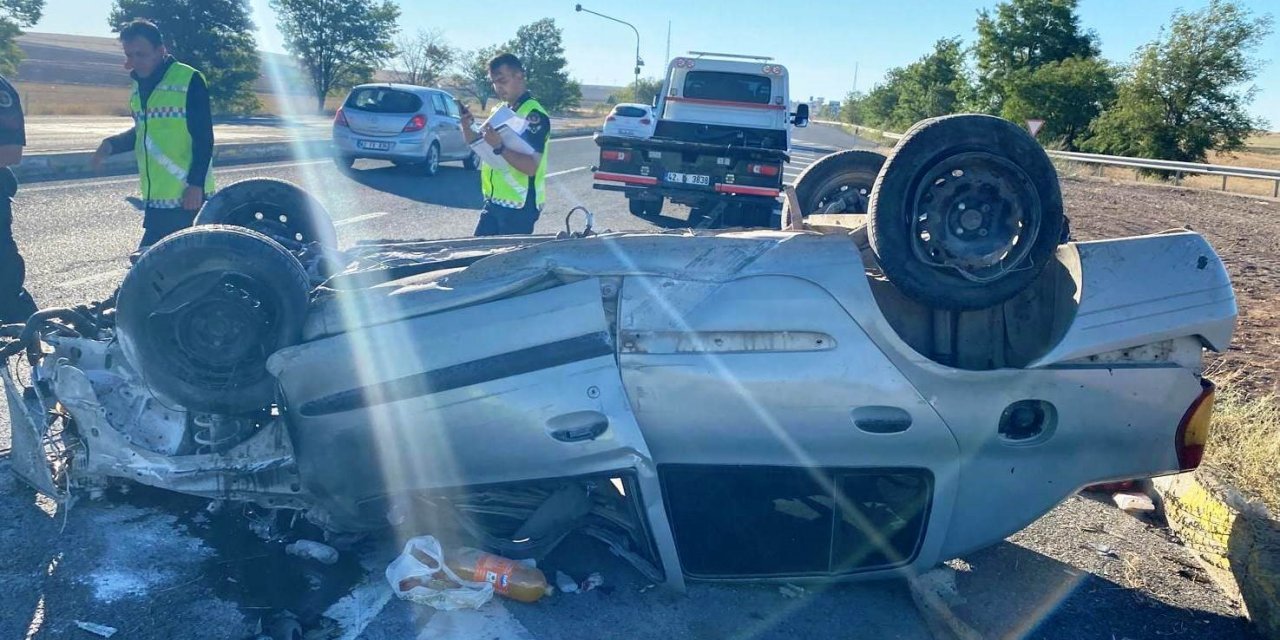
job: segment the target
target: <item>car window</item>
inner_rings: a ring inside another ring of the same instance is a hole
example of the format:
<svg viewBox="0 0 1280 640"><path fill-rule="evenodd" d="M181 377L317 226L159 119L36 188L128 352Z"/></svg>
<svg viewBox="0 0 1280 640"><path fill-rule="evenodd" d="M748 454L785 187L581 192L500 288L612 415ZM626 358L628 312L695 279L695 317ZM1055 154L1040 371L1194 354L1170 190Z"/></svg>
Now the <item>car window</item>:
<svg viewBox="0 0 1280 640"><path fill-rule="evenodd" d="M615 115L627 117L642 117L647 115L647 110L639 107L627 106L620 106L615 108Z"/></svg>
<svg viewBox="0 0 1280 640"><path fill-rule="evenodd" d="M448 115L451 117L460 118L460 108L457 100L447 96L445 99L448 111Z"/></svg>
<svg viewBox="0 0 1280 640"><path fill-rule="evenodd" d="M448 115L448 110L444 96L438 93L433 93L431 94L434 111L437 115Z"/></svg>
<svg viewBox="0 0 1280 640"><path fill-rule="evenodd" d="M411 113L419 111L423 105L422 100L414 94L385 87L368 87L357 89L352 92L345 103L344 107L357 109L374 113Z"/></svg>
<svg viewBox="0 0 1280 640"><path fill-rule="evenodd" d="M762 104L769 104L772 94L772 79L767 76L752 74L710 71L689 71L686 75L683 90L683 97L690 98Z"/></svg>

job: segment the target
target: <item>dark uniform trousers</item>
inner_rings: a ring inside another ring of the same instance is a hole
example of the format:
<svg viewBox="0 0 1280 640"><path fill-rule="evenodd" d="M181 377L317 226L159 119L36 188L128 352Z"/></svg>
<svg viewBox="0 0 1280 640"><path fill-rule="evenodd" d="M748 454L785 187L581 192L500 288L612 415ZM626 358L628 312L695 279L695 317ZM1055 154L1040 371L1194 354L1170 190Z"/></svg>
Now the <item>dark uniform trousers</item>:
<svg viewBox="0 0 1280 640"><path fill-rule="evenodd" d="M28 292L24 289L25 275L25 264L12 235L12 202L17 190L17 182L11 168L0 168L0 324L24 322L36 311L36 305Z"/></svg>
<svg viewBox="0 0 1280 640"><path fill-rule="evenodd" d="M532 234L536 222L540 214L533 197L529 197L525 207L518 209L511 208L499 205L491 201L486 202L473 236L515 235Z"/></svg>

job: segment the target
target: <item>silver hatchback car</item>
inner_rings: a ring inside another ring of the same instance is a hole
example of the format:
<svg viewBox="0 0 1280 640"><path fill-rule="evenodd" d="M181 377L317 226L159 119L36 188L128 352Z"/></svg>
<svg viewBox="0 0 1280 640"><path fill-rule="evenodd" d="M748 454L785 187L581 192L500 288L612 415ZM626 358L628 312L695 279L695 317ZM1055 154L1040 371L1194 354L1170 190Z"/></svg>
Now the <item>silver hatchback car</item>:
<svg viewBox="0 0 1280 640"><path fill-rule="evenodd" d="M333 126L334 161L343 169L351 168L357 158L387 159L399 166L411 166L419 169L426 175L435 175L442 161L462 161L467 169L478 169L478 158L466 143L460 124L460 108L454 97L443 90L412 85L381 83L360 85L353 88L335 115Z"/></svg>

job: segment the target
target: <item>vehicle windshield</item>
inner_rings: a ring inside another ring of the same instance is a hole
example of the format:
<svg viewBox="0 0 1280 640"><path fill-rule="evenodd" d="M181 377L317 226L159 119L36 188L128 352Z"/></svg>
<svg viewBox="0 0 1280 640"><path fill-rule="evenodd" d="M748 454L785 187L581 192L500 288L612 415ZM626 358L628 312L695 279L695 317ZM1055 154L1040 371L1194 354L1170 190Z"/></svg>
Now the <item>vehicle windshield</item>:
<svg viewBox="0 0 1280 640"><path fill-rule="evenodd" d="M354 90L345 103L346 107L374 113L411 113L419 111L423 104L421 98L411 93L384 87L369 87Z"/></svg>
<svg viewBox="0 0 1280 640"><path fill-rule="evenodd" d="M760 104L769 104L772 93L772 80L766 76L751 74L713 71L689 71L685 76L683 96L688 98Z"/></svg>

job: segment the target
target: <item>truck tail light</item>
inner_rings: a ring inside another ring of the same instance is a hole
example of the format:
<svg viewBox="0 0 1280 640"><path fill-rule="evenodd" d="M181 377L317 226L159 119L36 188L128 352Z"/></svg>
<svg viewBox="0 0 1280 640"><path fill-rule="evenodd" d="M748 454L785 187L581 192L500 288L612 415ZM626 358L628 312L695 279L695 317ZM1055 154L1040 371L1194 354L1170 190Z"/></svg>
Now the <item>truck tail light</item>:
<svg viewBox="0 0 1280 640"><path fill-rule="evenodd" d="M403 132L414 132L422 130L426 127L426 119L424 115L420 114L415 114L403 128Z"/></svg>
<svg viewBox="0 0 1280 640"><path fill-rule="evenodd" d="M1184 471L1195 469L1201 462L1209 435L1216 391L1214 384L1207 379L1201 378L1202 391L1187 409L1178 427L1175 438L1176 453L1180 469Z"/></svg>
<svg viewBox="0 0 1280 640"><path fill-rule="evenodd" d="M335 113L334 122L334 126L348 127L349 129L349 124L345 115L343 108L340 107Z"/></svg>
<svg viewBox="0 0 1280 640"><path fill-rule="evenodd" d="M601 161L610 161L627 162L631 160L632 154L630 151L618 150L601 150Z"/></svg>
<svg viewBox="0 0 1280 640"><path fill-rule="evenodd" d="M643 125L648 125L651 123L651 119L646 117L641 119L640 119L639 123Z"/></svg>
<svg viewBox="0 0 1280 640"><path fill-rule="evenodd" d="M779 165L769 164L749 164L747 167L747 172L755 175L767 176L771 177L776 176L780 173L780 169Z"/></svg>

